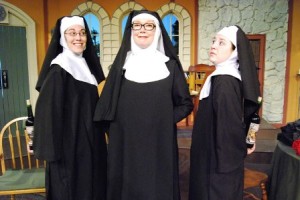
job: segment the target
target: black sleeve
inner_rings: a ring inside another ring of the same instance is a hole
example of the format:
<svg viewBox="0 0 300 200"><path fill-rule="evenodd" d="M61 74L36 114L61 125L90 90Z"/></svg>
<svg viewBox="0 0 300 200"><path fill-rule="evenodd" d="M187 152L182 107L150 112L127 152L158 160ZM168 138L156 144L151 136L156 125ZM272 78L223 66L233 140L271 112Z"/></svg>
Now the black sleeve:
<svg viewBox="0 0 300 200"><path fill-rule="evenodd" d="M180 121L189 115L193 109L193 103L189 92L188 85L185 78L182 70L180 70L175 61L171 61L170 60L169 65L173 65L174 70L173 85L173 90L172 95L173 93L174 113L174 119L175 123L179 122Z"/></svg>
<svg viewBox="0 0 300 200"><path fill-rule="evenodd" d="M34 131L34 138L33 143L35 156L40 159L48 161L55 161L61 158L62 147L63 121L64 87L64 83L66 72L56 65L54 65L49 73L42 86L36 105L35 114Z"/></svg>
<svg viewBox="0 0 300 200"><path fill-rule="evenodd" d="M215 144L217 160L217 167L219 172L228 172L233 170L237 168L241 163L246 154L245 131L245 125L243 121L242 97L240 81L232 76L225 75L214 77L213 86L213 104L215 116Z"/></svg>

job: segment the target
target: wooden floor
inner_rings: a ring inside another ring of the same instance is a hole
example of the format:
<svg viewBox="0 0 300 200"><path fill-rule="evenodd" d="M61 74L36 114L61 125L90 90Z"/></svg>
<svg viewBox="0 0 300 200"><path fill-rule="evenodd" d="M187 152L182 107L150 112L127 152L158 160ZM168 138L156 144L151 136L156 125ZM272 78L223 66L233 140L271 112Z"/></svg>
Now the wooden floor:
<svg viewBox="0 0 300 200"><path fill-rule="evenodd" d="M272 152L274 151L277 144L277 135L280 131L280 130L267 123L265 120L262 120L259 131L257 134L257 144L255 152ZM178 146L181 148L190 148L191 142L192 126L187 126L189 127L178 127Z"/></svg>
<svg viewBox="0 0 300 200"><path fill-rule="evenodd" d="M246 167L267 173L269 172L272 155L277 143L277 135L280 131L267 123L262 119L260 130L257 135L257 145L256 149L254 153L246 157L245 162ZM189 152L190 154L191 137L192 127L179 127L178 130L179 161L180 177L180 185L182 200L188 200L189 175L189 171L190 159ZM17 197L17 200L44 200L45 198L44 196L36 195L23 195ZM249 191L254 193L259 196L260 192L259 188L249 188ZM0 200L8 200L8 197L0 197ZM250 200L249 198L245 197L244 200Z"/></svg>

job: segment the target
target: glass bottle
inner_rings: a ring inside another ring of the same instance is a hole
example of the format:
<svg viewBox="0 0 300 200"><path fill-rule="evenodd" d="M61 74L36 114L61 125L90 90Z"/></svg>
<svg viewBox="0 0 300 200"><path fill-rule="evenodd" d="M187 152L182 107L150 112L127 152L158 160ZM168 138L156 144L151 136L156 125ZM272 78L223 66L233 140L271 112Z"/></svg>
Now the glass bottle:
<svg viewBox="0 0 300 200"><path fill-rule="evenodd" d="M34 132L34 117L33 115L31 103L29 99L26 100L27 112L27 118L25 122L25 125L26 131L28 135L28 145L27 147L29 152L32 153L33 153L33 144L32 140L33 142Z"/></svg>
<svg viewBox="0 0 300 200"><path fill-rule="evenodd" d="M250 120L250 123L248 131L246 138L247 149L248 148L252 148L254 145L256 141L256 134L258 131L260 126L260 122L261 120L259 114L258 116L258 112L262 102L262 97L258 97L259 108L258 108L257 112L255 112L252 116Z"/></svg>

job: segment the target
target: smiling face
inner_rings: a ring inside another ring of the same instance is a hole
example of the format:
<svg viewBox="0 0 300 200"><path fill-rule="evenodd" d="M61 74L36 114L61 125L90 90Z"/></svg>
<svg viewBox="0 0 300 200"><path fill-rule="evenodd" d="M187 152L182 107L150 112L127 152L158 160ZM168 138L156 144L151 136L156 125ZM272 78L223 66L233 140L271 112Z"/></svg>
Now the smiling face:
<svg viewBox="0 0 300 200"><path fill-rule="evenodd" d="M154 39L155 31L156 28L154 26L153 30L145 30L145 25L146 24L154 24L154 22L153 20L145 19L138 19L132 22L135 24L140 24L144 25L144 26L142 26L140 30L132 30L132 33L133 39L137 46L138 46L143 49L144 49L150 46L152 43Z"/></svg>
<svg viewBox="0 0 300 200"><path fill-rule="evenodd" d="M86 31L84 27L80 25L72 25L74 26L70 26L65 32L65 39L68 47L73 53L78 54L82 54L86 47L87 38L86 33Z"/></svg>
<svg viewBox="0 0 300 200"><path fill-rule="evenodd" d="M225 61L229 58L234 50L234 47L230 40L224 36L219 34L217 34L213 39L211 47L209 53L209 58L211 62L215 65L216 65Z"/></svg>

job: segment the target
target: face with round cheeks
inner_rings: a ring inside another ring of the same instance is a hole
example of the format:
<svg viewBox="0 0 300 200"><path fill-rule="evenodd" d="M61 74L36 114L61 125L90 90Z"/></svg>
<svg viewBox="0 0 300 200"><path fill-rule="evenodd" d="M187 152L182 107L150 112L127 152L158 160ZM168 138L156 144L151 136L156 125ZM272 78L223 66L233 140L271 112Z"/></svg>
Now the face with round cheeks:
<svg viewBox="0 0 300 200"><path fill-rule="evenodd" d="M224 36L219 34L217 34L213 39L210 49L209 54L209 60L215 65L216 65L225 61L230 57L233 51L234 47L230 40Z"/></svg>
<svg viewBox="0 0 300 200"><path fill-rule="evenodd" d="M143 49L144 49L150 46L154 39L155 32L155 28L152 30L151 31L145 30L144 26L141 26L143 27L139 30L132 30L133 39L137 46L138 46ZM154 21L152 20L142 19L138 19L132 22L135 23L143 24L147 23L153 23L154 25Z"/></svg>
<svg viewBox="0 0 300 200"><path fill-rule="evenodd" d="M80 35L79 33L85 33L85 30L86 31L84 27L80 25L72 25L74 26L70 26L65 32L65 36L66 42L69 48L73 53L78 54L82 54L86 47L87 38L85 34Z"/></svg>

